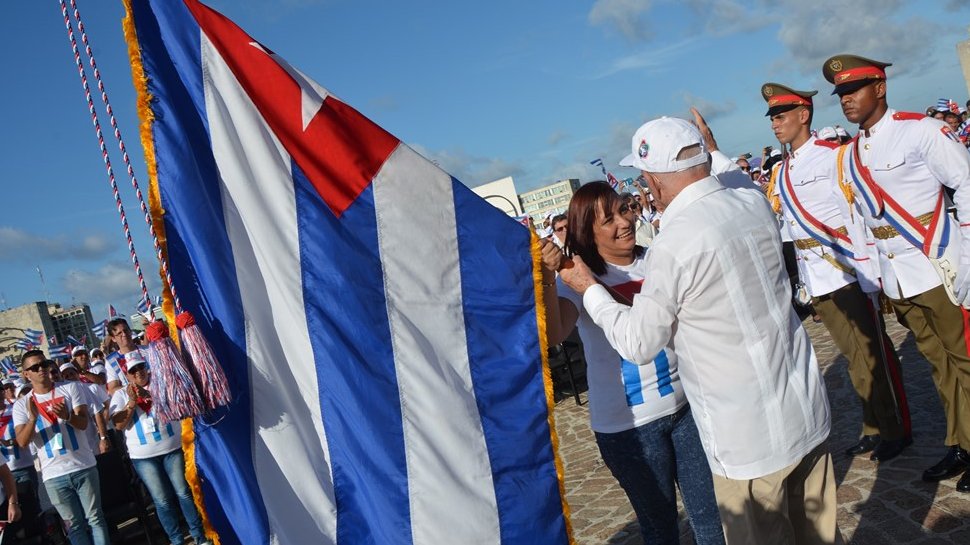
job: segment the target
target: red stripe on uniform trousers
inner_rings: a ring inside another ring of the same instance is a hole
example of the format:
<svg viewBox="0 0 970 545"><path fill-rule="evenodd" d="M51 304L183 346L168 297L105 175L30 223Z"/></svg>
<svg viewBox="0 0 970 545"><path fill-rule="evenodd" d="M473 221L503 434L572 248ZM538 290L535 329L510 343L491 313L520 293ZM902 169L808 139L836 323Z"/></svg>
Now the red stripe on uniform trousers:
<svg viewBox="0 0 970 545"><path fill-rule="evenodd" d="M227 18L194 0L186 0L186 4L205 34L216 48L281 143L335 215L339 217L370 183L400 141L349 106L333 97L327 97L304 130L303 123L302 91L298 82L261 47L256 47L252 38Z"/></svg>

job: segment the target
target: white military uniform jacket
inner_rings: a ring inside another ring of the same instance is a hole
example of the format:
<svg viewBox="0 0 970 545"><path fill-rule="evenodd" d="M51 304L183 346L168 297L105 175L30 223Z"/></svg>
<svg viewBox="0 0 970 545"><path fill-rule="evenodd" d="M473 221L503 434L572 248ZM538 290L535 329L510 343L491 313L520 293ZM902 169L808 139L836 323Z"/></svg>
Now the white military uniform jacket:
<svg viewBox="0 0 970 545"><path fill-rule="evenodd" d="M808 240L812 238L797 219L785 200L795 200L809 215L833 229L845 227L849 237L860 251L854 260L821 245L805 249L796 247L796 256L800 280L806 287L811 296L818 297L832 292L856 281L858 277L864 291L869 292L879 291L878 270L866 251L866 232L862 218L857 214L852 214L837 181L837 151L839 146L823 140L810 139L791 154L788 160L788 173L794 194L780 200L783 220L795 241ZM784 173L779 170L773 192L779 196L786 191ZM837 261L844 269L837 268L829 259ZM785 163L781 161L776 168L782 168Z"/></svg>
<svg viewBox="0 0 970 545"><path fill-rule="evenodd" d="M900 114L891 108L868 132L861 131L857 141L861 163L869 168L873 181L915 218L934 210L942 184L955 190L954 201L959 212L965 216L962 227L949 215L950 243L959 252L960 246L970 244L970 225L967 220L970 215L970 153L957 141L951 138L952 130L942 121L914 114ZM916 296L943 284L936 271L922 251L898 235L889 239L875 241L884 291L890 298L898 299ZM890 225L885 219L872 217L858 189L854 187L856 210L863 214L867 226L872 228ZM849 177L848 151L842 163L843 175Z"/></svg>

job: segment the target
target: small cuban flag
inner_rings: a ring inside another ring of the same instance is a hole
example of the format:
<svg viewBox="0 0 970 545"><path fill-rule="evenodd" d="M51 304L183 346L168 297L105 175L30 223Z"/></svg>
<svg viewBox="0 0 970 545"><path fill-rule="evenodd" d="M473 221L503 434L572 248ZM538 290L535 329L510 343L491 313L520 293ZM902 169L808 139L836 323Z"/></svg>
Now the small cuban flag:
<svg viewBox="0 0 970 545"><path fill-rule="evenodd" d="M105 338L107 333L106 329L107 321L103 320L92 327L92 332L96 337L101 339Z"/></svg>
<svg viewBox="0 0 970 545"><path fill-rule="evenodd" d="M10 357L5 357L0 361L0 365L4 374L9 377L18 373L18 371L13 361Z"/></svg>
<svg viewBox="0 0 970 545"><path fill-rule="evenodd" d="M71 347L67 344L60 344L51 346L50 345L48 356L51 358L70 357Z"/></svg>
<svg viewBox="0 0 970 545"><path fill-rule="evenodd" d="M43 335L42 331L31 329L25 329L24 332L25 337L35 344L40 344Z"/></svg>

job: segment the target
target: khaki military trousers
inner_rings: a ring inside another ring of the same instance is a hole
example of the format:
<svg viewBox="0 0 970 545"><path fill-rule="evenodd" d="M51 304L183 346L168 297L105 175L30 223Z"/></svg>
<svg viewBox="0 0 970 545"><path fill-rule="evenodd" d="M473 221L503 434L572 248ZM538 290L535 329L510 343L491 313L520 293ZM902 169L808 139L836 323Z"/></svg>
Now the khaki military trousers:
<svg viewBox="0 0 970 545"><path fill-rule="evenodd" d="M965 449L970 448L970 352L967 344L968 314L949 300L942 285L916 296L897 300L891 299L898 321L913 333L918 348L932 365L932 376L938 390L947 419L947 432L945 446L959 445Z"/></svg>
<svg viewBox="0 0 970 545"><path fill-rule="evenodd" d="M747 480L736 480L717 475L713 476L715 493L727 545L827 545L844 543L837 525L836 484L831 454L827 450L827 442L823 442L801 460L781 470L759 478Z"/></svg>
<svg viewBox="0 0 970 545"><path fill-rule="evenodd" d="M862 404L862 432L865 436L878 434L885 440L896 440L911 435L909 411L903 386L901 369L892 343L886 334L882 318L874 312L868 295L863 292L857 283L853 282L833 292L813 299L812 304L839 350L845 355L848 361L848 372L854 388ZM881 361L884 350L887 362ZM882 351L879 346L880 341L883 346Z"/></svg>

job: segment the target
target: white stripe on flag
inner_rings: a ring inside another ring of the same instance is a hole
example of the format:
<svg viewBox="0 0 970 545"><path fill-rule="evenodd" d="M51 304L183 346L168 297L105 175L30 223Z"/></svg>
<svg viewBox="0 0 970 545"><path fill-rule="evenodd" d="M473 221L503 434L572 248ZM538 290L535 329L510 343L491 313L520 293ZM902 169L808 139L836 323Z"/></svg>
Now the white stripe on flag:
<svg viewBox="0 0 970 545"><path fill-rule="evenodd" d="M396 370L400 392L408 474L413 545L500 543L500 529L491 469L469 368L463 312L457 234L451 177L403 144L393 152L373 182L381 259L384 267L385 289Z"/></svg>
<svg viewBox="0 0 970 545"><path fill-rule="evenodd" d="M336 543L336 510L329 452L323 426L317 378L304 307L295 198L290 159L212 43L202 34L201 39L206 106L213 149L222 183L224 214L232 247L246 327L246 341L253 410L252 421L253 459L274 543Z"/></svg>

